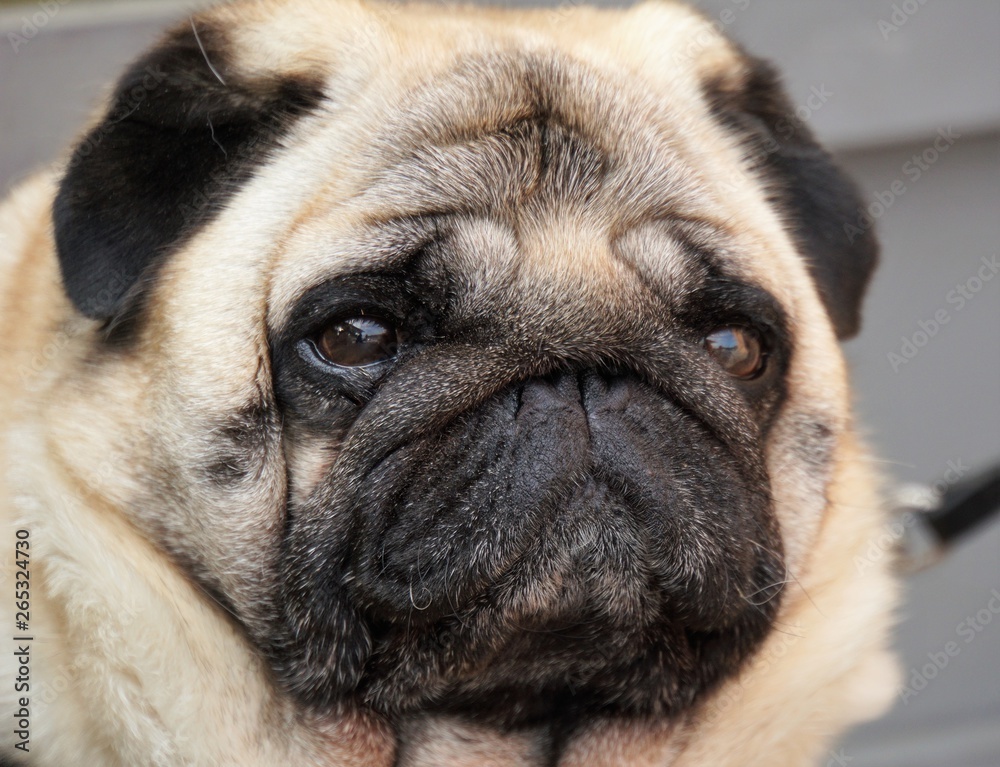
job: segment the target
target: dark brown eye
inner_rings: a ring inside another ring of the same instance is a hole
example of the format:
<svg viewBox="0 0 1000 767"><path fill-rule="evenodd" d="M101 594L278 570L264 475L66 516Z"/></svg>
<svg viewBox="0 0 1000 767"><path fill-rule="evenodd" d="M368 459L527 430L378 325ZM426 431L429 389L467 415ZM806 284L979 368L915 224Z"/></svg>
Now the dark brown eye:
<svg viewBox="0 0 1000 767"><path fill-rule="evenodd" d="M399 342L399 329L389 322L378 318L359 316L339 319L328 325L316 338L316 349L323 358L329 362L344 367L357 367L371 365L391 359L397 355Z"/></svg>
<svg viewBox="0 0 1000 767"><path fill-rule="evenodd" d="M736 378L747 380L756 377L763 371L766 359L761 338L757 332L749 328L737 326L727 326L715 330L704 339L704 346L728 374Z"/></svg>

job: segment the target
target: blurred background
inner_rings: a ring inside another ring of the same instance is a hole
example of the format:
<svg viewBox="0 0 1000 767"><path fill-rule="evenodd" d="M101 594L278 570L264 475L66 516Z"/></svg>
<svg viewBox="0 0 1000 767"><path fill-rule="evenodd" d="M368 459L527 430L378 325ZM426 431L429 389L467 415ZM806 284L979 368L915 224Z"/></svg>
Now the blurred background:
<svg viewBox="0 0 1000 767"><path fill-rule="evenodd" d="M862 335L845 346L857 383L857 408L888 474L895 482L950 483L1000 461L1000 41L1000 2L988 0L698 0L705 13L752 52L778 63L797 109L858 182L883 245L883 262L870 292ZM889 717L855 731L828 755L827 764L870 767L1000 767L1000 522L999 518L953 550L944 563L909 578L896 641L906 672L906 685ZM58 153L71 141L109 80L167 24L186 15L194 4L169 0L45 0L25 3L0 0L0 194ZM957 655L943 652L953 641Z"/></svg>

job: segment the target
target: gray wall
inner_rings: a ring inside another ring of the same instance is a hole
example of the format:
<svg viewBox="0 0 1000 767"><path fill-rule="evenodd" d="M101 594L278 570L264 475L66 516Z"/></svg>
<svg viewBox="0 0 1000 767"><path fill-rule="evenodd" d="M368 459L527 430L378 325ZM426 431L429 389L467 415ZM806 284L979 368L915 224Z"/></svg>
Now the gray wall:
<svg viewBox="0 0 1000 767"><path fill-rule="evenodd" d="M1000 255L1000 4L986 0L843 0L824 2L781 0L702 0L701 7L754 52L775 60L784 72L795 103L809 111L809 121L859 182L868 200L886 206L877 221L885 255L868 300L866 323L860 338L846 345L857 383L859 412L891 478L935 483L950 466L974 470L1000 458L1000 276L976 284L982 263ZM996 523L956 549L945 563L910 579L896 641L907 669L921 669L952 640L960 652L918 692L881 721L855 732L830 759L830 764L849 763L855 767L997 767L1000 763L1000 617L988 611L992 589L1000 590L1000 524ZM6 32L21 32L25 10L11 9L0 14L0 190L52 156L73 136L95 96L126 59L152 39L162 20L183 16L183 5L167 2L98 7L76 0L60 10L15 53ZM939 130L949 131L955 141L916 177L912 157L931 148ZM910 358L903 357L905 339L922 343L920 333L936 315L947 320ZM807 103L813 88L827 94L815 110ZM962 303L952 291L964 284L972 297Z"/></svg>

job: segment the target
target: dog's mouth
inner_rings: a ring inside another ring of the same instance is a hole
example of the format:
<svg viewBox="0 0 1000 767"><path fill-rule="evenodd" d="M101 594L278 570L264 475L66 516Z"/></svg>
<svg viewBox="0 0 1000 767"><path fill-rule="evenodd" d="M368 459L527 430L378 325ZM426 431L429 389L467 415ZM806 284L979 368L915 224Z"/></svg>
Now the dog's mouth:
<svg viewBox="0 0 1000 767"><path fill-rule="evenodd" d="M597 711L628 715L669 715L685 709L718 681L734 672L769 628L781 581L779 564L767 556L757 558L750 573L728 572L716 579L679 571L688 564L660 560L638 525L628 520L627 503L607 489L587 485L575 500L576 509L546 525L533 544L502 578L450 614L431 621L422 618L419 603L394 619L373 618L370 624L375 645L360 686L366 701L378 710L393 712L437 710L489 719L510 726Z"/></svg>
<svg viewBox="0 0 1000 767"><path fill-rule="evenodd" d="M381 462L358 503L360 526L345 581L348 597L372 642L354 691L382 712L443 710L516 724L589 709L610 713L651 715L677 713L738 668L769 631L783 580L780 548L767 497L730 452L694 418L635 380L586 375L537 380L503 393L432 440L403 446Z"/></svg>

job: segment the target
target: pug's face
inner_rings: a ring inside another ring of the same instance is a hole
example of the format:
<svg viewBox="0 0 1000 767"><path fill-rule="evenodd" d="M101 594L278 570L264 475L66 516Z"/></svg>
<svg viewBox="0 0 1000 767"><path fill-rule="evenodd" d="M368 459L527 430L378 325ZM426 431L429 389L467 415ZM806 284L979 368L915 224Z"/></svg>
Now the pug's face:
<svg viewBox="0 0 1000 767"><path fill-rule="evenodd" d="M72 159L55 207L56 236L67 292L96 328L85 375L90 387L128 392L109 444L129 436L132 464L121 467L119 506L149 539L220 603L269 662L282 686L307 707L358 701L386 715L441 710L513 724L591 714L670 715L686 710L743 664L773 628L786 578L805 562L821 516L831 455L848 425L837 336L851 335L875 248L867 236L850 243L841 228L857 204L853 192L801 125L778 133L793 115L765 66L748 59L682 7L646 5L625 15L580 11L570 22L546 12L495 17L462 11L445 17L417 8L374 12L338 6L325 21L309 10L266 4L208 12L171 35L125 75L109 110Z"/></svg>

